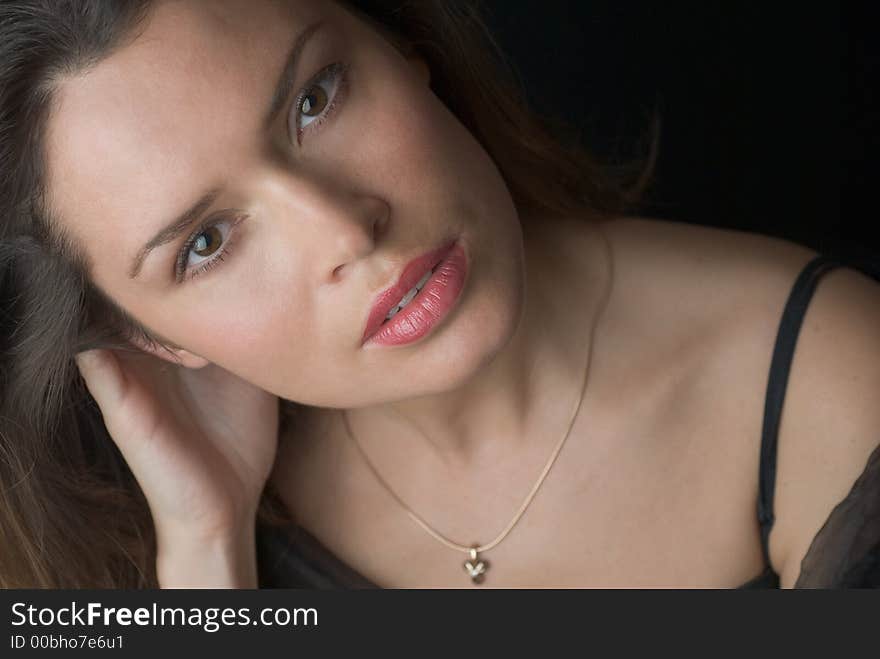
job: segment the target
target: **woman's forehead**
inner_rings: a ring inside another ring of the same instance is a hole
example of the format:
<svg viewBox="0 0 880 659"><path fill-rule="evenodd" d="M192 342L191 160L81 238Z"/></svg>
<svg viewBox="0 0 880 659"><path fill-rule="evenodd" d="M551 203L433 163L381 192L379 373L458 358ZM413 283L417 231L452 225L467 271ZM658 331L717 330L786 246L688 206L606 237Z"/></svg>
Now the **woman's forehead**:
<svg viewBox="0 0 880 659"><path fill-rule="evenodd" d="M158 130L173 132L186 124L189 117L208 121L225 113L247 109L261 99L253 97L272 75L278 54L284 51L298 25L306 25L306 17L299 21L278 12L276 2L261 2L254 5L263 11L248 12L241 22L233 24L229 14L218 14L217 8L202 10L178 3L161 4L144 33L135 42L102 60L82 74L62 81L55 96L56 115L63 115L65 123L54 136L60 143L81 133L73 128L94 130L106 126L108 135L94 137L115 142L120 137ZM247 103L248 108L235 107L235 103ZM82 124L71 126L71 120Z"/></svg>
<svg viewBox="0 0 880 659"><path fill-rule="evenodd" d="M258 97L281 63L278 56L286 51L294 34L323 14L314 8L316 2L279 2L272 0L253 2L188 2L160 2L145 31L134 42L105 58L80 75L62 80L55 95L54 115L64 117L63 125L56 126L51 137L59 155L69 152L78 156L84 152L100 151L101 147L118 148L120 140L154 141L158 134L197 134L194 128L233 114L240 120L251 115L253 105L263 100Z"/></svg>

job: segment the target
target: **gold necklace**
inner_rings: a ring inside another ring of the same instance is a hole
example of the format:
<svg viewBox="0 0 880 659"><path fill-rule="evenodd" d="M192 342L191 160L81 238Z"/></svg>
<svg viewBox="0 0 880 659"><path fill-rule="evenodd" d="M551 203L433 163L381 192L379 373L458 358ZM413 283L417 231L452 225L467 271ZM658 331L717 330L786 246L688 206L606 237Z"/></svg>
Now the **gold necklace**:
<svg viewBox="0 0 880 659"><path fill-rule="evenodd" d="M490 550L499 544L509 533L518 522L531 502L544 481L569 435L581 405L587 385L591 362L595 329L609 297L613 275L613 269L610 244L601 227L599 231L605 244L608 275L608 282L590 331L587 359L582 385L565 433L558 442L537 481L510 522L494 540L483 545L476 543L464 545L451 541L436 531L398 496L377 470L356 439L350 426L346 411L342 409L342 415L347 433L375 477L414 521L433 537L449 548L467 553L467 558L463 564L463 568L474 584L482 584L490 563L479 555Z"/></svg>

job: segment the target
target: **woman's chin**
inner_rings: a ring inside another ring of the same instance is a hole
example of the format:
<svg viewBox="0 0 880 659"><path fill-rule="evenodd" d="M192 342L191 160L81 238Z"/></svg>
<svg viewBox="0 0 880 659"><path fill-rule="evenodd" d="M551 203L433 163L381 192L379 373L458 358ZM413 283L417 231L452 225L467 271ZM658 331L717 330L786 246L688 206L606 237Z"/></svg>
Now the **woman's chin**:
<svg viewBox="0 0 880 659"><path fill-rule="evenodd" d="M451 318L448 326L431 341L426 342L420 350L413 352L412 363L418 371L411 374L421 381L430 380L432 393L454 390L463 386L486 369L510 343L516 333L523 316L523 296L521 290L505 287L503 291L486 292L463 300L455 318Z"/></svg>

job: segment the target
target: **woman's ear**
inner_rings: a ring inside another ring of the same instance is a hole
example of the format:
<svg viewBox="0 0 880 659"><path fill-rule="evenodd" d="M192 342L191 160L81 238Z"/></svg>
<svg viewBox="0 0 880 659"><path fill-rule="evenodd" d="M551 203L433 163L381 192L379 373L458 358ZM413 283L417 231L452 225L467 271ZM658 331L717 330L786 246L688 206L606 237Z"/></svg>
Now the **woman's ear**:
<svg viewBox="0 0 880 659"><path fill-rule="evenodd" d="M187 368L196 369L202 368L210 363L208 360L169 342L167 349L159 345L155 346L146 342L138 336L133 336L128 339L133 346L156 357L175 365L183 366Z"/></svg>

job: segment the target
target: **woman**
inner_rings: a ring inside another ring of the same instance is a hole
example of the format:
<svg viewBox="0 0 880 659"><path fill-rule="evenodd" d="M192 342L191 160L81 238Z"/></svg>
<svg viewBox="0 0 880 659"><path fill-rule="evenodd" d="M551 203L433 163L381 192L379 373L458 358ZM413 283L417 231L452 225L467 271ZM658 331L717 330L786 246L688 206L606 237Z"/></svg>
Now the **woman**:
<svg viewBox="0 0 880 659"><path fill-rule="evenodd" d="M277 0L254 2L18 2L2 8L3 369L0 576L5 587L504 586L612 586L865 585L880 538L876 514L878 405L873 404L880 382L880 287L865 273L841 266L824 275L803 318L796 359L784 359L798 332L779 317L793 289L803 295L829 267L800 245L760 236L626 216L643 180L624 188L604 176L587 156L554 142L503 81L477 14L462 4ZM763 399L772 357L779 360L768 390L786 395L778 435L762 427L764 409L781 414L782 400ZM788 392L780 375L791 364Z"/></svg>

